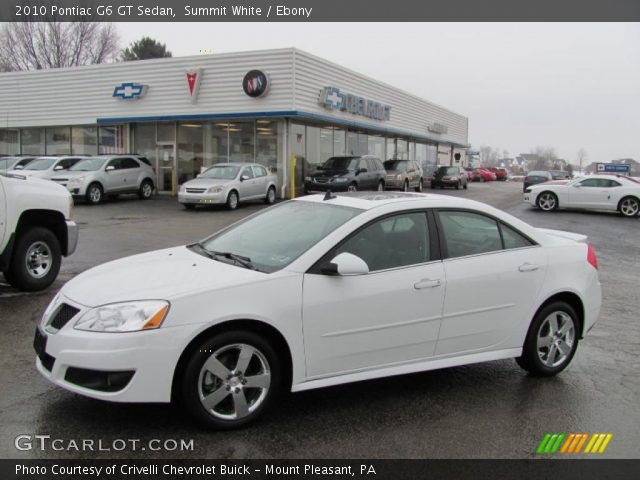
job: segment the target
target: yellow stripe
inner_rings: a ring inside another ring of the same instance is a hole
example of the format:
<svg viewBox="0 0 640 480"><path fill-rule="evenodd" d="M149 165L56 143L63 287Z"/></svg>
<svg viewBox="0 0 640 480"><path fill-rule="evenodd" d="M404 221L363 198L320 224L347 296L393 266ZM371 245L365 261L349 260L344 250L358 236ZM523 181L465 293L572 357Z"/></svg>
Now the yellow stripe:
<svg viewBox="0 0 640 480"><path fill-rule="evenodd" d="M602 442L606 436L605 434L600 434L599 433L598 438L592 448L591 454L592 453L596 453Z"/></svg>
<svg viewBox="0 0 640 480"><path fill-rule="evenodd" d="M600 448L598 452L599 453L604 453L605 450L608 444L612 438L612 434L610 433L606 435L605 439Z"/></svg>
<svg viewBox="0 0 640 480"><path fill-rule="evenodd" d="M590 453L593 445L598 437L598 434L593 434L593 435L588 443L584 453Z"/></svg>
<svg viewBox="0 0 640 480"><path fill-rule="evenodd" d="M570 447L569 448L568 453L573 453L575 448L577 444L580 439L580 435L578 434L576 434L572 443Z"/></svg>
<svg viewBox="0 0 640 480"><path fill-rule="evenodd" d="M575 435L573 433L569 435L567 439L564 443L560 451L560 453L565 453L571 441L574 439Z"/></svg>
<svg viewBox="0 0 640 480"><path fill-rule="evenodd" d="M582 439L581 440L577 446L575 452L576 454L580 452L582 448L588 437L588 434L584 433L585 434L580 434L582 435Z"/></svg>

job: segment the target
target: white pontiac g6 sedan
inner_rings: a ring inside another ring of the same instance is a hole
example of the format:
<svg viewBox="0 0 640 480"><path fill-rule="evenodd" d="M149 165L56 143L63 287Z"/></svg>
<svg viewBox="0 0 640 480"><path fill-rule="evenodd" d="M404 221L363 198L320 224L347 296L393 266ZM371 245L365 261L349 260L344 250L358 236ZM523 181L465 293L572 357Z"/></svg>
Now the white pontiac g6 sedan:
<svg viewBox="0 0 640 480"><path fill-rule="evenodd" d="M548 182L528 187L524 192L524 201L545 211L552 211L558 208L568 208L619 211L624 217L636 217L640 212L640 182L623 176L594 174L578 178L565 183Z"/></svg>
<svg viewBox="0 0 640 480"><path fill-rule="evenodd" d="M488 205L465 199L430 194L357 192L337 195L312 195L264 209L197 243L124 258L90 269L67 282L45 311L34 341L37 369L50 381L71 391L94 398L122 402L168 402L177 396L196 419L211 428L226 429L246 425L261 415L284 390L298 391L388 376L515 357L520 366L535 376L555 375L569 365L581 340L596 322L602 302L595 252L583 235L535 228Z"/></svg>

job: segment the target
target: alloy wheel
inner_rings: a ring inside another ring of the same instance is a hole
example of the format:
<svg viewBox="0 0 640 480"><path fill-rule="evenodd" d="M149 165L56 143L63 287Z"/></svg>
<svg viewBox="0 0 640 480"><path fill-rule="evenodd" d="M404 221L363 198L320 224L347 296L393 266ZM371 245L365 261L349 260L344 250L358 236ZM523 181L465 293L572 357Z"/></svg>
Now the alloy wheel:
<svg viewBox="0 0 640 480"><path fill-rule="evenodd" d="M95 186L90 189L89 194L90 201L93 203L99 203L101 199L102 195L102 193L99 187Z"/></svg>
<svg viewBox="0 0 640 480"><path fill-rule="evenodd" d="M548 192L541 195L538 201L538 205L542 210L547 211L553 210L556 206L556 198L554 194Z"/></svg>
<svg viewBox="0 0 640 480"><path fill-rule="evenodd" d="M358 191L357 190L357 185L355 184L350 184L347 189L347 191L352 192Z"/></svg>
<svg viewBox="0 0 640 480"><path fill-rule="evenodd" d="M640 210L640 206L639 202L635 199L631 198L628 198L623 200L620 206L620 210L623 215L628 217L632 217L638 214L639 210Z"/></svg>
<svg viewBox="0 0 640 480"><path fill-rule="evenodd" d="M25 257L26 269L30 276L37 279L44 278L50 270L52 266L52 255L49 246L45 243L41 241L36 241L27 250Z"/></svg>
<svg viewBox="0 0 640 480"><path fill-rule="evenodd" d="M537 346L537 352L541 362L548 367L556 367L563 364L571 354L574 344L576 331L573 319L566 312L560 311L554 311L544 319L538 331L536 346Z"/></svg>
<svg viewBox="0 0 640 480"><path fill-rule="evenodd" d="M249 416L261 406L267 396L271 383L271 370L265 355L256 348L250 345L242 343L237 343L222 347L211 354L201 368L198 381L198 394L202 405L209 414L221 420L237 420Z"/></svg>
<svg viewBox="0 0 640 480"><path fill-rule="evenodd" d="M147 183L149 182L144 182L142 186L142 194L144 198L150 198L152 194L153 190L151 184Z"/></svg>

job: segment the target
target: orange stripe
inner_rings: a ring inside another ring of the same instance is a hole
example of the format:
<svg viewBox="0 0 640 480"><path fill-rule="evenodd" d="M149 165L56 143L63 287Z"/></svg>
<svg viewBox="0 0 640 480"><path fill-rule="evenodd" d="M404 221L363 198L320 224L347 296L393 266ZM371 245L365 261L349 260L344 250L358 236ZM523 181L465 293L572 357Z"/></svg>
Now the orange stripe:
<svg viewBox="0 0 640 480"><path fill-rule="evenodd" d="M577 444L581 438L581 434L576 434L572 443L570 447L569 448L568 453L573 453L575 448Z"/></svg>
<svg viewBox="0 0 640 480"><path fill-rule="evenodd" d="M560 453L565 453L571 441L574 439L575 435L574 433L573 433L569 435L567 439L564 443L560 451Z"/></svg>
<svg viewBox="0 0 640 480"><path fill-rule="evenodd" d="M588 434L584 433L586 434L582 434L582 438L576 448L575 453L580 453L581 450L588 437Z"/></svg>

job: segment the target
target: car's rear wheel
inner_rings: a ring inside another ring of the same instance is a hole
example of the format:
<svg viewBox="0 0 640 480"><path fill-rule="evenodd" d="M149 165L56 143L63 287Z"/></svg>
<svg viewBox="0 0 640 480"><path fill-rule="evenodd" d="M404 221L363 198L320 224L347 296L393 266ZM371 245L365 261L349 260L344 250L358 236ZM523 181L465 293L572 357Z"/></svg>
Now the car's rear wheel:
<svg viewBox="0 0 640 480"><path fill-rule="evenodd" d="M637 216L640 212L640 201L633 197L626 197L621 200L618 208L621 214L626 217L633 217Z"/></svg>
<svg viewBox="0 0 640 480"><path fill-rule="evenodd" d="M201 424L214 429L231 429L241 427L253 422L271 406L282 389L282 369L280 360L271 344L261 336L249 331L239 330L221 333L203 342L192 354L184 371L182 386L182 398L187 409Z"/></svg>
<svg viewBox="0 0 640 480"><path fill-rule="evenodd" d="M457 191L458 190L459 190L461 186L461 181L459 180L456 185L455 187Z"/></svg>
<svg viewBox="0 0 640 480"><path fill-rule="evenodd" d="M239 201L238 193L234 190L232 190L228 195L226 205L229 210L234 210L238 207Z"/></svg>
<svg viewBox="0 0 640 480"><path fill-rule="evenodd" d="M536 203L539 208L544 211L552 211L558 208L558 200L556 195L552 192L547 191L542 193L537 197Z"/></svg>
<svg viewBox="0 0 640 480"><path fill-rule="evenodd" d="M271 186L268 190L267 194L265 198L265 203L267 204L271 204L275 203L276 197L276 192L275 187Z"/></svg>
<svg viewBox="0 0 640 480"><path fill-rule="evenodd" d="M47 288L57 277L61 263L61 250L59 240L51 230L41 227L33 227L19 234L12 254L11 263L5 275L5 279L15 287L27 291L38 291Z"/></svg>
<svg viewBox="0 0 640 480"><path fill-rule="evenodd" d="M534 318L530 326L523 348L522 356L516 359L517 363L524 369L535 376L552 376L562 371L568 366L576 352L578 344L578 318L574 309L568 304L564 302L553 302L540 310Z"/></svg>
<svg viewBox="0 0 640 480"><path fill-rule="evenodd" d="M347 187L347 191L352 192L354 192L358 190L357 184L354 182Z"/></svg>
<svg viewBox="0 0 640 480"><path fill-rule="evenodd" d="M423 190L423 181L424 180L420 179L418 185L415 190L417 192L422 192Z"/></svg>
<svg viewBox="0 0 640 480"><path fill-rule="evenodd" d="M144 180L141 185L138 192L139 196L140 199L147 200L151 198L153 193L153 183L149 180Z"/></svg>
<svg viewBox="0 0 640 480"><path fill-rule="evenodd" d="M403 184L402 192L408 192L409 188L409 181L407 180L405 180Z"/></svg>
<svg viewBox="0 0 640 480"><path fill-rule="evenodd" d="M88 203L93 205L98 204L102 201L104 194L103 190L100 184L96 183L93 183L88 186L85 197L87 202Z"/></svg>
<svg viewBox="0 0 640 480"><path fill-rule="evenodd" d="M381 181L379 181L377 187L377 191L382 192L380 191L384 191L384 183L381 179Z"/></svg>

